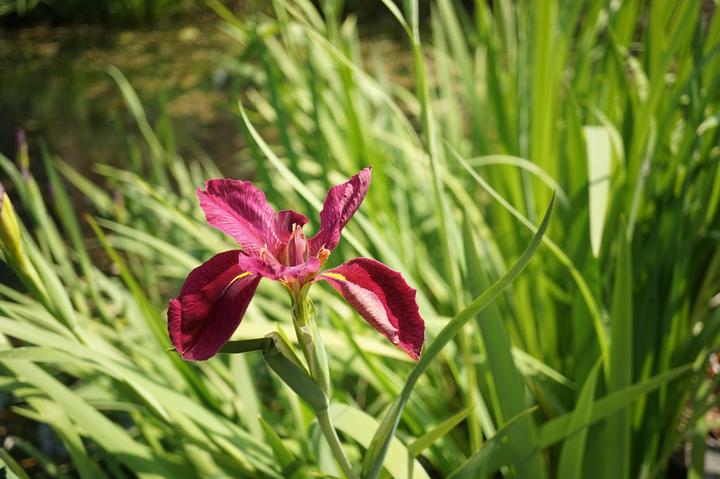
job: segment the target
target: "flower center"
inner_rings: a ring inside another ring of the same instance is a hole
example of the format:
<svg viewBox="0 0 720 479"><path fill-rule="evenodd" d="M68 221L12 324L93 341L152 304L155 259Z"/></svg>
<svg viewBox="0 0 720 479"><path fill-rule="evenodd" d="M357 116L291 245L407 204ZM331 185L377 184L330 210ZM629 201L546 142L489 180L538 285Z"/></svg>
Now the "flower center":
<svg viewBox="0 0 720 479"><path fill-rule="evenodd" d="M287 244L287 257L286 264L289 266L295 266L307 262L309 255L309 247L301 226L293 223L292 232Z"/></svg>

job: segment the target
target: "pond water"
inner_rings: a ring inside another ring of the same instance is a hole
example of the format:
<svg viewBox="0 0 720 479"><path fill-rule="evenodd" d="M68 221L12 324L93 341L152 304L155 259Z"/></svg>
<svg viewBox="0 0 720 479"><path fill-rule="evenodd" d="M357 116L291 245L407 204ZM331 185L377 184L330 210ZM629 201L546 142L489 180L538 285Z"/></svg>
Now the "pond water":
<svg viewBox="0 0 720 479"><path fill-rule="evenodd" d="M24 129L32 146L42 139L54 153L83 171L91 171L94 161L122 166L128 155L128 140L138 136L116 84L106 70L112 64L122 71L136 90L151 119L163 118L162 111L171 122L180 155L207 154L224 169L233 164L241 141L226 72L220 68L218 59L238 48L234 41L217 29L217 16L201 14L194 19L146 30L122 30L99 26L33 26L28 28L0 30L0 152L12 158L16 150L16 129Z"/></svg>

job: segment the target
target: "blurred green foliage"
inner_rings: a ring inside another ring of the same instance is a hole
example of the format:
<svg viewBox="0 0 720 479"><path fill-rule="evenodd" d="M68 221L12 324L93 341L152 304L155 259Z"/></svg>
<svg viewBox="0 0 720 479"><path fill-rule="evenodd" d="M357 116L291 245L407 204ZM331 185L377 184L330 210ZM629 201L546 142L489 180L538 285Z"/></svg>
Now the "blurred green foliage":
<svg viewBox="0 0 720 479"><path fill-rule="evenodd" d="M80 22L99 22L112 25L122 25L126 24L141 25L155 22L164 17L182 12L187 12L200 6L202 2L198 0L0 0L0 17L11 16L13 22L48 21L55 23Z"/></svg>
<svg viewBox="0 0 720 479"><path fill-rule="evenodd" d="M650 478L666 476L672 454L686 443L694 448L686 467L694 477L703 477L707 411L716 406L719 377L707 374L707 358L720 342L720 210L720 16L710 2L566 0L476 2L471 9L447 0L430 3L429 29L421 26L418 2L384 3L405 44L361 43L354 16L341 16L337 4L274 0L271 11L256 11L238 18L218 1L209 3L224 20L221 27L241 48L220 58L239 103L237 125L246 139L239 155L253 165L254 179L273 203L308 212L319 209L326 188L369 164L374 167L371 190L333 258L372 256L403 272L415 287L428 328L428 361L410 365L328 290L312 288L320 329L329 353L333 394L330 412L357 473L365 477L467 477ZM163 309L189 270L230 242L205 224L192 192L204 179L221 175L207 157L180 159L169 123L149 118L122 72L111 70L144 141L129 141L126 166L94 165L103 182L99 187L48 151L42 151L43 170L52 186L47 194L22 155L16 163L0 156L8 193L21 217L22 253L3 254L19 285L0 285L0 388L10 397L12 414L50 425L72 459L72 472L84 477L309 477L339 474L307 406L263 366L257 355L223 355L202 364L185 363L169 351ZM261 286L236 336L252 338L290 329L286 298L279 287ZM522 274L505 276L529 245L541 246ZM537 226L554 194L558 200L546 235L539 239ZM50 476L58 465L34 449L22 449ZM69 187L82 193L82 205L69 203ZM0 459L22 474L7 455Z"/></svg>

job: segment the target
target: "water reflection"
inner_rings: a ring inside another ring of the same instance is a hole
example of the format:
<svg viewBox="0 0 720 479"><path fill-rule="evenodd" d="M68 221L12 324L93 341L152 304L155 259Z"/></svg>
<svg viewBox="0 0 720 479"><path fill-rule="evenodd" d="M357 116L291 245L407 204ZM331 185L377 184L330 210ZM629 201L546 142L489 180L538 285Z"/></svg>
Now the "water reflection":
<svg viewBox="0 0 720 479"><path fill-rule="evenodd" d="M171 122L177 149L181 155L207 154L223 168L231 170L240 144L236 116L232 109L234 102L228 72L219 67L219 56L231 54L236 44L216 28L217 18L211 15L200 15L192 21L144 30L121 30L98 26L33 27L3 30L0 35L0 152L12 158L15 151L15 132L18 127L25 129L31 142L42 138L54 153L84 171L90 171L93 162L103 162L122 166L127 161L129 145L137 133L117 87L106 71L109 65L115 65L123 72L137 91L152 122Z"/></svg>

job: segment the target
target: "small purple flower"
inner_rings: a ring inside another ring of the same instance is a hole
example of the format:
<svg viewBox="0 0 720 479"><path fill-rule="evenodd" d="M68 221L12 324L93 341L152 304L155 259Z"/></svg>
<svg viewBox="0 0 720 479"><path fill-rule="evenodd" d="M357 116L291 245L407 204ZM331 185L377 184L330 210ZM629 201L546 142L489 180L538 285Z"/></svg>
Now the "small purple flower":
<svg viewBox="0 0 720 479"><path fill-rule="evenodd" d="M179 296L170 302L168 312L168 329L172 343L183 358L190 360L205 360L216 354L229 339L240 323L262 277L278 281L296 298L302 298L312 283L325 279L372 326L417 361L424 341L424 323L415 300L416 290L410 287L400 274L374 259L355 258L335 268L321 272L321 268L340 239L341 231L363 201L371 181L371 169L366 167L348 181L329 190L320 217L320 228L315 236L307 240L302 229L308 220L300 213L289 210L277 212L268 204L263 193L248 181L221 179L206 181L205 190L198 189L197 196L209 224L233 237L242 248L217 254L191 272L183 285Z"/></svg>

